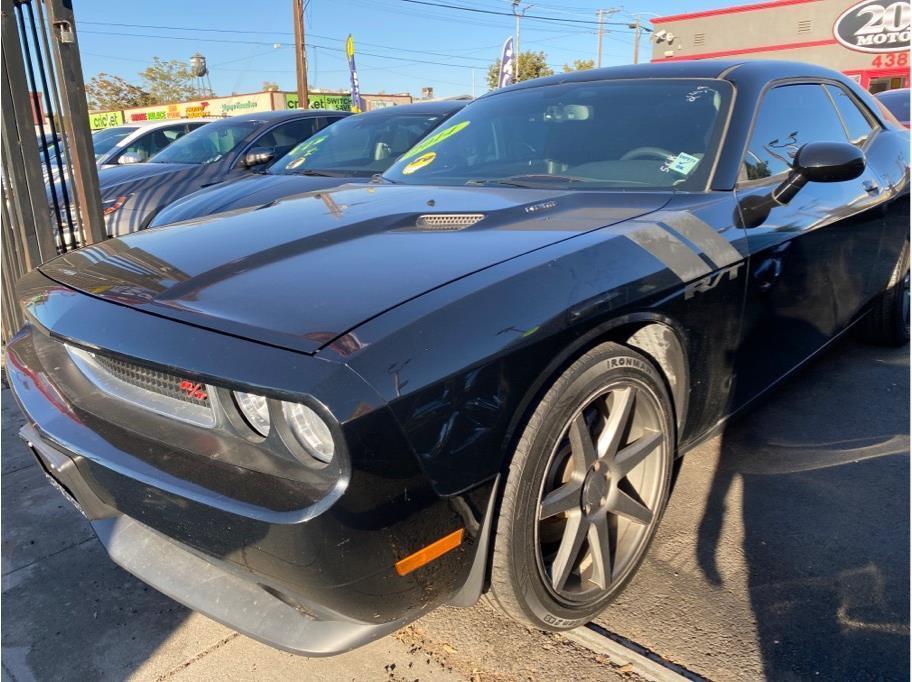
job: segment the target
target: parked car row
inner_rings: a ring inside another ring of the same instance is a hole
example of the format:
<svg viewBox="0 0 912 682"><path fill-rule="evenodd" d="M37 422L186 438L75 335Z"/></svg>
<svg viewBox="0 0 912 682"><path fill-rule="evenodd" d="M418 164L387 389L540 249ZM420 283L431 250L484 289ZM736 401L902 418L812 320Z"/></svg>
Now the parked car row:
<svg viewBox="0 0 912 682"><path fill-rule="evenodd" d="M142 163L101 170L110 240L53 259L22 279L20 297L29 323L7 346L7 376L29 422L22 433L45 470L82 509L115 562L187 606L276 647L309 655L337 654L388 634L441 604L472 605L485 591L513 618L547 631L574 628L594 618L630 581L648 550L671 494L680 458L850 328L880 344L909 341L909 133L854 81L825 68L790 62L698 60L579 71L515 84L472 101L417 105L333 120L329 112L263 114L208 123Z"/></svg>
<svg viewBox="0 0 912 682"><path fill-rule="evenodd" d="M145 228L269 202L297 194L351 182L364 182L387 168L422 137L466 104L458 100L406 105L362 114L338 126L333 125L351 116L347 112L317 110L258 113L217 120L167 122L122 126L101 131L93 135L107 235L119 236Z"/></svg>

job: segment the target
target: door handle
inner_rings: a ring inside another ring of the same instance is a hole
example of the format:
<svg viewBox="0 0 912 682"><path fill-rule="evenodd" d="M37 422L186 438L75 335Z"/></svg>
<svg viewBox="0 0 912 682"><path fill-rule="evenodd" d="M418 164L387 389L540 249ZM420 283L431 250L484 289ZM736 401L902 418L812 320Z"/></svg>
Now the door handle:
<svg viewBox="0 0 912 682"><path fill-rule="evenodd" d="M863 186L866 192L870 194L875 194L879 193L880 189L878 184L874 181L870 180L866 180L863 182Z"/></svg>
<svg viewBox="0 0 912 682"><path fill-rule="evenodd" d="M783 267L782 258L775 256L760 263L753 275L758 284L758 287L761 292L769 291L779 280L782 274Z"/></svg>

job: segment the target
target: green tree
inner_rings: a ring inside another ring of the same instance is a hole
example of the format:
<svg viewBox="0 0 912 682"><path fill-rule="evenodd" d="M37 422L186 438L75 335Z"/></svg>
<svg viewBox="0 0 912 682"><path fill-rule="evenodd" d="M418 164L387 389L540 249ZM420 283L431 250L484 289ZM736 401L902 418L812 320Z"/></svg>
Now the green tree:
<svg viewBox="0 0 912 682"><path fill-rule="evenodd" d="M586 60L576 59L572 65L564 64L562 68L564 73L593 69L595 66L595 61L590 59Z"/></svg>
<svg viewBox="0 0 912 682"><path fill-rule="evenodd" d="M165 61L158 57L153 57L152 64L139 74L143 84L143 89L151 95L154 104L160 104L178 102L194 99L200 96L210 97L214 94L208 90L200 93L194 84L194 79L191 73L189 62L174 60Z"/></svg>
<svg viewBox="0 0 912 682"><path fill-rule="evenodd" d="M262 91L277 91L280 89L278 83L271 81L262 81Z"/></svg>
<svg viewBox="0 0 912 682"><path fill-rule="evenodd" d="M139 87L131 84L121 77L101 72L91 78L85 87L88 105L91 110L117 110L127 108L150 105L155 103L150 93Z"/></svg>
<svg viewBox="0 0 912 682"><path fill-rule="evenodd" d="M545 76L553 75L554 71L548 66L546 56L543 51L536 52L530 51L520 53L518 60L518 77L514 79L514 82L518 82ZM498 85L498 80L500 68L500 60L496 60L489 68L487 75L487 82L489 89L496 89Z"/></svg>

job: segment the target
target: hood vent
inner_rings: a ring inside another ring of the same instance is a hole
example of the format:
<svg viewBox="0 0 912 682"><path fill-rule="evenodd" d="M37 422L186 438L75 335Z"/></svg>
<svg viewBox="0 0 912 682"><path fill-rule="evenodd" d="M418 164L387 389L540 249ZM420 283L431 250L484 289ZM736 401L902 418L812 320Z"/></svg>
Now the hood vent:
<svg viewBox="0 0 912 682"><path fill-rule="evenodd" d="M417 226L419 229L440 231L451 231L463 229L472 225L480 221L485 217L484 214L425 214L419 216L417 220Z"/></svg>

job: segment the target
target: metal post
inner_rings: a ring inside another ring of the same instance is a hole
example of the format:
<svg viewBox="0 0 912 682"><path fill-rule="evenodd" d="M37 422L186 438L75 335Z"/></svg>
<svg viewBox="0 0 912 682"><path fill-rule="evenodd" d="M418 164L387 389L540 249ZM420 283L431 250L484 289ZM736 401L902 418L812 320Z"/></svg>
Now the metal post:
<svg viewBox="0 0 912 682"><path fill-rule="evenodd" d="M299 108L305 109L309 108L307 73L307 64L305 42L305 33L303 0L293 0L294 26L296 66L297 86Z"/></svg>
<svg viewBox="0 0 912 682"><path fill-rule="evenodd" d="M32 268L57 254L50 221L50 211L38 160L39 155L20 42L12 0L2 0L0 15L2 38L2 98L5 103L4 115L0 117L0 126L2 126L4 178L11 203L10 222L3 228L13 232L24 271Z"/></svg>
<svg viewBox="0 0 912 682"><path fill-rule="evenodd" d="M97 169L88 122L88 110L74 17L71 0L45 0L51 25L51 41L63 107L60 112L65 134L68 138L71 156L73 183L75 187L85 242L89 244L102 241L107 237L102 211Z"/></svg>
<svg viewBox="0 0 912 682"><path fill-rule="evenodd" d="M604 9L597 9L598 27L597 35L598 37L597 48L597 65L600 69L602 65L602 55L603 33L604 24L603 23Z"/></svg>
<svg viewBox="0 0 912 682"><path fill-rule="evenodd" d="M9 209L12 204L7 188L6 178L3 177L0 198L2 213L0 217L0 229L2 229L2 245L0 245L0 256L2 256L2 265L0 265L0 294L2 298L2 327L0 331L0 337L5 342L23 325L23 319L15 291L15 283L23 273L22 264L17 256L21 252L15 238L16 231L13 227L12 217Z"/></svg>
<svg viewBox="0 0 912 682"><path fill-rule="evenodd" d="M639 48L641 33L641 21L639 16L637 15L633 26L634 30L633 59L634 64L638 64Z"/></svg>

